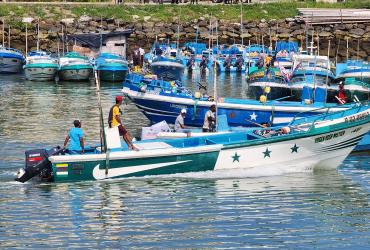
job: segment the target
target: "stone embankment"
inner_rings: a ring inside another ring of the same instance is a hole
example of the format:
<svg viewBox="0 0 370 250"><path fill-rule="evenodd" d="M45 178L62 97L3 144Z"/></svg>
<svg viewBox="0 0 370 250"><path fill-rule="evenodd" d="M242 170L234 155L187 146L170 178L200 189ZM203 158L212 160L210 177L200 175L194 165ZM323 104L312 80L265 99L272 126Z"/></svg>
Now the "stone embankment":
<svg viewBox="0 0 370 250"><path fill-rule="evenodd" d="M134 31L129 39L129 47L136 44L148 49L156 39L161 40L169 39L175 42L179 36L180 43L187 41L195 41L196 37L199 42L205 42L208 44L211 32L215 45L217 37L219 43L226 43L230 44L243 42L246 45L255 43L269 45L277 40L295 40L305 45L306 41L306 34L308 34L308 40L310 43L314 33L314 46L318 46L321 54L328 55L328 46L330 40L330 55L332 58L337 57L338 61L343 60L347 55L347 40L348 42L348 53L350 58L361 58L370 61L370 23L327 24L323 25L307 26L291 17L284 20L276 20L244 21L242 26L240 23L232 23L222 20L217 20L217 33L216 30L216 21L212 20L211 25L208 17L201 18L178 25L175 19L172 23L168 23L151 20L151 17L144 18L144 21L130 22L120 19L105 19L101 20L100 17L81 16L79 19L63 19L62 21L44 20L40 20L40 48L51 51L57 51L58 45L57 41L62 35L62 25L64 33L72 34L81 33L99 33L100 30L107 31L115 31L125 29L133 29ZM25 26L11 29L11 47L15 47L24 51L25 49ZM28 39L29 49L35 49L37 37L35 33L35 23L28 26ZM5 26L5 40L8 40L7 24ZM0 24L0 37L2 37L2 28Z"/></svg>

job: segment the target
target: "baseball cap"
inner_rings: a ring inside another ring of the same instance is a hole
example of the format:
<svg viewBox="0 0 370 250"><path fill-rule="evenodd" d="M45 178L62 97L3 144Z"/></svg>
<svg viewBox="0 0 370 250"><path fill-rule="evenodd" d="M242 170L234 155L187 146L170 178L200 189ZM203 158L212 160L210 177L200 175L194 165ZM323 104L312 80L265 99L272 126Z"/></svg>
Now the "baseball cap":
<svg viewBox="0 0 370 250"><path fill-rule="evenodd" d="M119 102L123 100L123 96L116 96L116 102Z"/></svg>
<svg viewBox="0 0 370 250"><path fill-rule="evenodd" d="M186 109L182 109L181 112L181 113L185 113L186 115L187 111Z"/></svg>

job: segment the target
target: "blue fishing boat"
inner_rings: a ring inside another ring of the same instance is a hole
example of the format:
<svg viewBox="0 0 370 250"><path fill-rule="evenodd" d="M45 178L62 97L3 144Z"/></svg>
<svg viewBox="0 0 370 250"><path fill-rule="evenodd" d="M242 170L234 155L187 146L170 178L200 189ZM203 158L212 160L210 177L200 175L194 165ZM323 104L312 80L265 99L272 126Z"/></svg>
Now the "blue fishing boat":
<svg viewBox="0 0 370 250"><path fill-rule="evenodd" d="M177 81L171 82L149 78L143 76L138 74L129 73L123 85L123 93L127 95L152 123L159 122L165 120L169 123L174 123L176 118L182 109L187 109L187 116L185 119L185 124L199 127L203 125L205 114L214 101L212 97L199 93L193 93L182 86L181 82ZM228 120L229 126L255 126L255 122L259 124L265 122L277 125L287 124L297 113L306 112L305 115L311 115L324 110L316 111L319 108L336 106L333 104L329 104L312 100L312 102L293 102L271 101L261 102L256 100L229 98L217 98L218 114L225 114ZM343 110L349 106L343 105L332 110ZM319 98L319 93L315 96Z"/></svg>
<svg viewBox="0 0 370 250"><path fill-rule="evenodd" d="M0 45L0 73L17 73L21 72L25 59L21 51L18 50L13 48L7 48Z"/></svg>
<svg viewBox="0 0 370 250"><path fill-rule="evenodd" d="M335 82L343 82L346 95L349 101L353 101L355 96L360 100L368 100L370 95L370 66L369 62L367 62L360 60L349 60L344 63L336 63L336 77Z"/></svg>
<svg viewBox="0 0 370 250"><path fill-rule="evenodd" d="M296 100L302 100L302 92L304 87L309 87L313 89L318 88L325 89L326 93L325 92L327 102L337 102L337 99L335 97L338 93L338 85L333 82L335 76L331 70L331 64L329 58L326 56L310 55L306 55L300 54L293 56L293 68L291 74L290 86L295 99Z"/></svg>
<svg viewBox="0 0 370 250"><path fill-rule="evenodd" d="M128 72L128 64L126 60L122 57L118 55L111 53L101 53L96 59L95 63L95 67L98 72L99 76L102 81L117 82L122 82L125 78Z"/></svg>
<svg viewBox="0 0 370 250"><path fill-rule="evenodd" d="M298 53L299 51L298 43L293 41L277 41L276 44L274 53L275 55L275 59L274 66L277 67L283 67L286 69L291 69L293 66L293 55Z"/></svg>
<svg viewBox="0 0 370 250"><path fill-rule="evenodd" d="M158 76L158 78L166 80L180 80L182 77L185 69L185 65L184 65L182 60L180 59L178 55L178 51L175 49L171 49L166 53L153 58L151 65L151 69L154 74Z"/></svg>
<svg viewBox="0 0 370 250"><path fill-rule="evenodd" d="M58 60L57 58L53 58L50 53L43 51L32 51L28 53L24 67L26 79L33 81L54 81L59 67Z"/></svg>

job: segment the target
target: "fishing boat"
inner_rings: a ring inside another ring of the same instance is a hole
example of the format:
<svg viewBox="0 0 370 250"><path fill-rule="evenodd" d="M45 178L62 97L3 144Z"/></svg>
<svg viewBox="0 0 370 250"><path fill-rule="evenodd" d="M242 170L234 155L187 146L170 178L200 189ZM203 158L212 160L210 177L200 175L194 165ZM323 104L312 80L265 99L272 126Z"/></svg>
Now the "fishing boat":
<svg viewBox="0 0 370 250"><path fill-rule="evenodd" d="M58 60L57 58L53 58L50 54L44 51L31 51L26 58L26 63L24 67L26 79L33 81L54 81L59 67Z"/></svg>
<svg viewBox="0 0 370 250"><path fill-rule="evenodd" d="M61 80L70 81L85 81L89 80L92 75L93 69L93 67L90 62L88 58L79 54L78 52L69 52L60 58L59 65L59 69L58 73Z"/></svg>
<svg viewBox="0 0 370 250"><path fill-rule="evenodd" d="M293 119L287 127L261 128L248 131L183 138L139 141L134 144L141 151L129 151L126 146L122 146L118 134L118 130L115 131L116 135L111 138L106 137L107 146L101 145L85 150L85 154L70 154L56 147L48 151L44 149L26 151L26 165L24 169L19 170L16 181L25 182L34 177L39 177L43 180L57 182L69 182L99 180L127 177L136 177L206 171L217 171L233 169L262 169L266 170L280 168L287 171L303 171L319 169L336 169L370 129L370 109L368 105L354 105L345 111L320 114L314 116L298 119ZM118 138L118 144L112 142Z"/></svg>
<svg viewBox="0 0 370 250"><path fill-rule="evenodd" d="M122 57L118 55L111 53L101 53L96 59L95 63L96 65L96 70L98 71L100 79L103 81L116 82L122 82L125 78L128 72L128 64L126 60Z"/></svg>
<svg viewBox="0 0 370 250"><path fill-rule="evenodd" d="M180 80L182 77L185 69L185 65L184 65L182 60L180 59L178 55L178 51L175 49L171 49L167 53L158 56L153 59L151 65L151 69L154 74L158 76L158 78L166 80Z"/></svg>
<svg viewBox="0 0 370 250"><path fill-rule="evenodd" d="M319 87L326 90L326 102L337 102L337 99L335 97L338 93L338 85L333 82L335 76L331 70L331 64L328 56L309 55L303 54L293 55L293 69L290 84L292 93L297 101L302 99L302 92L304 87L309 87L313 89Z"/></svg>
<svg viewBox="0 0 370 250"><path fill-rule="evenodd" d="M263 67L264 68L257 68L250 72L248 80L248 91L251 96L258 100L263 96L270 100L274 100L282 98L286 99L291 96L291 90L288 84L281 73L280 69L275 67L271 67L267 68Z"/></svg>
<svg viewBox="0 0 370 250"><path fill-rule="evenodd" d="M275 59L274 66L277 67L283 67L286 69L291 69L293 66L293 58L292 60L293 55L297 54L299 50L298 45L298 43L294 41L278 41L276 42L275 51L275 55L276 61Z"/></svg>
<svg viewBox="0 0 370 250"><path fill-rule="evenodd" d="M21 51L18 50L13 48L7 48L0 45L0 73L17 73L21 72L25 59Z"/></svg>
<svg viewBox="0 0 370 250"><path fill-rule="evenodd" d="M311 115L317 112L322 112L316 108L327 107L332 107L337 105L314 100L299 102L286 102L275 100L268 101L264 100L260 101L250 99L220 98L215 99L211 96L204 93L196 92L194 93L186 88L178 81L170 82L134 73L130 73L124 82L122 91L143 113L153 124L164 120L172 125L182 109L187 109L187 116L184 123L190 126L202 127L204 120L204 115L208 111L210 106L216 101L218 106L218 113L226 115L230 126L256 126L252 123L271 123L278 125L288 123L297 113L306 112L305 115ZM342 110L349 107L347 105L343 105L332 110ZM322 94L314 96L317 98L322 97ZM317 88L317 91L321 88Z"/></svg>
<svg viewBox="0 0 370 250"><path fill-rule="evenodd" d="M349 101L353 101L355 96L360 100L368 100L370 93L370 64L367 62L359 60L349 60L344 63L336 63L336 77L335 82L341 82L344 84L344 88L346 92L347 97Z"/></svg>

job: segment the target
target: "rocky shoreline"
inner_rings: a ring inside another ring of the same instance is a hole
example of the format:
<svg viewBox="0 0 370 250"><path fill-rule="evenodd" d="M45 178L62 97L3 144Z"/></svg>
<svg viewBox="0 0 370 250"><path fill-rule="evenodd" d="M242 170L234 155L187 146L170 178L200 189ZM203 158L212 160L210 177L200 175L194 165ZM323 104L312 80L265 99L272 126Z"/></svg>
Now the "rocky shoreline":
<svg viewBox="0 0 370 250"><path fill-rule="evenodd" d="M242 42L242 37L245 45L257 43L261 45L262 41L267 47L276 40L286 40L290 39L305 43L306 39L306 30L308 30L309 38L309 43L312 38L312 32L314 31L315 46L319 43L320 54L327 55L328 51L329 39L330 41L330 56L332 59L336 57L337 61L345 60L347 53L347 39L349 47L348 52L350 58L359 58L370 61L370 23L327 24L308 27L303 23L293 18L287 18L284 20L274 20L244 21L242 26L240 23L232 23L222 20L218 20L218 42L232 44ZM175 42L179 35L180 43L187 41L194 41L197 36L198 42L209 42L210 34L210 22L208 17L205 17L178 25L176 20L170 23L152 21L150 17L144 18L144 21L130 22L120 19L102 19L98 17L81 16L80 18L70 18L59 21L49 20L40 20L40 48L49 51L56 52L58 48L58 44L57 40L62 36L62 29L69 34L86 33L99 33L100 30L107 31L118 31L124 29L133 29L133 34L128 38L129 48L136 43L148 50L157 37L158 40L169 39ZM11 29L11 46L24 51L25 49L25 26ZM35 33L35 24L28 25L28 42L29 50L35 49L37 37ZM7 24L5 24L5 41L8 37L7 28ZM211 24L215 28L216 20L212 20ZM0 26L0 37L2 37L2 23ZM214 28L214 44L216 40L216 32Z"/></svg>

